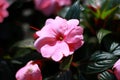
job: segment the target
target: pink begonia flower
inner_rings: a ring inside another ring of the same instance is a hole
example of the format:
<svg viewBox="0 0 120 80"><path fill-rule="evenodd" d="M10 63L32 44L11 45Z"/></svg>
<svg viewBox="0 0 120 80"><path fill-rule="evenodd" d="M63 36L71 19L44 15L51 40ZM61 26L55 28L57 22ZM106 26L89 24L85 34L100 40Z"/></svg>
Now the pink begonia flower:
<svg viewBox="0 0 120 80"><path fill-rule="evenodd" d="M70 5L71 4L71 0L34 0L35 6L36 9L41 11L42 13L43 11L43 15L44 13L47 17L48 16L54 13L55 14L59 11L62 6Z"/></svg>
<svg viewBox="0 0 120 80"><path fill-rule="evenodd" d="M16 79L19 80L42 80L42 76L41 71L36 63L33 62L35 61L29 61L26 65L17 71L16 75Z"/></svg>
<svg viewBox="0 0 120 80"><path fill-rule="evenodd" d="M83 28L79 26L77 26L79 23L80 22L76 19L72 19L67 21L66 19L61 18L57 16L55 19L48 19L45 24L45 25L41 30L36 32L37 35L39 36L34 43L34 45L37 50L37 51L41 53L43 57L47 58L51 58L55 61L60 61L64 56L66 57L73 54L75 50L82 46L84 42L83 39Z"/></svg>
<svg viewBox="0 0 120 80"><path fill-rule="evenodd" d="M113 69L113 71L117 79L118 80L120 80L120 59L114 64Z"/></svg>
<svg viewBox="0 0 120 80"><path fill-rule="evenodd" d="M0 0L0 23L3 22L4 18L5 18L9 15L7 9L9 7L9 3L5 0Z"/></svg>

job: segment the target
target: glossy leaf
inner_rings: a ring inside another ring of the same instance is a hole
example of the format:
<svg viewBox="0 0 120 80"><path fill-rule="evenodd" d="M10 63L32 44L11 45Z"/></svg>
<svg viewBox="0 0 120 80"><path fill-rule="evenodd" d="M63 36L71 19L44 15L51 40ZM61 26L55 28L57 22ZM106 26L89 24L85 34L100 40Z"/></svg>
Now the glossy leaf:
<svg viewBox="0 0 120 80"><path fill-rule="evenodd" d="M116 80L114 75L113 74L108 72L109 71L105 71L99 74L98 75L98 80Z"/></svg>
<svg viewBox="0 0 120 80"><path fill-rule="evenodd" d="M112 32L104 29L100 29L98 33L97 32L97 37L100 44L102 40L106 35L107 35L111 33Z"/></svg>
<svg viewBox="0 0 120 80"><path fill-rule="evenodd" d="M117 56L116 58L113 54L106 52L101 51L97 51L91 56L90 61L90 62L87 67L87 73L90 73L88 74L92 73L96 73L101 72L108 69L109 68L111 68L116 61L117 60Z"/></svg>
<svg viewBox="0 0 120 80"><path fill-rule="evenodd" d="M65 18L69 20L70 19L79 19L80 17L80 11L81 13L80 6L80 0L77 0L70 8L67 13L65 17Z"/></svg>

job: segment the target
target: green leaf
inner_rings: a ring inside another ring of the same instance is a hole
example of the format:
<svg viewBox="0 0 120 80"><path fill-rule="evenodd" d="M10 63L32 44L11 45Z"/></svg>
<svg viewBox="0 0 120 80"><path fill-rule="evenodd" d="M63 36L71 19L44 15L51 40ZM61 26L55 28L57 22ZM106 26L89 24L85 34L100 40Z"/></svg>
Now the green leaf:
<svg viewBox="0 0 120 80"><path fill-rule="evenodd" d="M60 69L63 70L69 70L73 57L73 55L69 56L63 59L62 63L60 65Z"/></svg>
<svg viewBox="0 0 120 80"><path fill-rule="evenodd" d="M23 48L27 48L34 49L34 45L33 44L34 40L32 39L27 39L20 41L13 45L12 48L16 47Z"/></svg>
<svg viewBox="0 0 120 80"><path fill-rule="evenodd" d="M28 54L32 52L32 50L28 48L19 48L18 50L17 48L16 55L15 53L14 58L23 57Z"/></svg>
<svg viewBox="0 0 120 80"><path fill-rule="evenodd" d="M120 0L103 0L101 8L101 11L105 11L117 6L120 4Z"/></svg>
<svg viewBox="0 0 120 80"><path fill-rule="evenodd" d="M113 7L112 9L105 11L103 11L101 15L101 19L105 20L103 19L106 19L110 14L111 16L113 12L114 13L116 11L117 7Z"/></svg>
<svg viewBox="0 0 120 80"><path fill-rule="evenodd" d="M102 40L106 35L107 35L111 33L112 32L104 29L100 29L98 33L97 32L97 37L100 44Z"/></svg>
<svg viewBox="0 0 120 80"><path fill-rule="evenodd" d="M80 17L80 11L81 13L80 6L80 0L77 0L70 8L67 13L65 17L65 18L69 20L70 19L79 19Z"/></svg>
<svg viewBox="0 0 120 80"><path fill-rule="evenodd" d="M120 44L115 42L113 42L110 47L110 51L116 56L120 56Z"/></svg>
<svg viewBox="0 0 120 80"><path fill-rule="evenodd" d="M88 64L87 69L87 73L89 73L89 74L101 72L108 69L109 68L111 68L116 61L117 59L117 57L110 53L101 51L97 51L91 56L90 61L91 63Z"/></svg>
<svg viewBox="0 0 120 80"><path fill-rule="evenodd" d="M99 74L98 75L98 80L116 80L114 75L113 74L108 72L109 71L105 71Z"/></svg>

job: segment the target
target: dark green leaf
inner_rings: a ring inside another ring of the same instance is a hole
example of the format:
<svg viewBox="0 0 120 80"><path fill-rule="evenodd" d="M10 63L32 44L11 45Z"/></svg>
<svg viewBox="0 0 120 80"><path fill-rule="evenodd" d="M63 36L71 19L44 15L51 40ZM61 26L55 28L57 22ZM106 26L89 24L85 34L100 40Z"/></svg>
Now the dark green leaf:
<svg viewBox="0 0 120 80"><path fill-rule="evenodd" d="M69 56L63 59L62 63L60 65L60 69L63 70L68 70L70 67L73 57L73 55L72 55L70 56Z"/></svg>
<svg viewBox="0 0 120 80"><path fill-rule="evenodd" d="M68 71L62 71L55 75L53 75L49 77L42 79L45 80L72 80L72 74L70 70L66 70Z"/></svg>
<svg viewBox="0 0 120 80"><path fill-rule="evenodd" d="M107 35L111 33L112 32L104 29L100 29L98 33L97 32L97 37L100 44L102 40L106 35Z"/></svg>
<svg viewBox="0 0 120 80"><path fill-rule="evenodd" d="M120 4L120 0L104 0L104 1L101 7L101 11L105 11L117 6Z"/></svg>
<svg viewBox="0 0 120 80"><path fill-rule="evenodd" d="M109 71L105 71L99 74L98 75L98 80L116 80L114 75L113 74L108 72Z"/></svg>
<svg viewBox="0 0 120 80"><path fill-rule="evenodd" d="M113 54L101 51L97 51L91 56L90 60L91 64L90 62L87 67L87 72L90 73L96 73L101 72L113 66L114 62L115 63L117 59L118 58L113 55Z"/></svg>
<svg viewBox="0 0 120 80"><path fill-rule="evenodd" d="M11 65L14 66L12 64L3 60L0 60L0 80L15 80L14 77L14 73L12 67L11 69Z"/></svg>
<svg viewBox="0 0 120 80"><path fill-rule="evenodd" d="M29 48L34 49L34 45L33 44L34 40L32 39L26 39L21 41L20 41L14 45L13 45L12 49L14 47L25 48Z"/></svg>
<svg viewBox="0 0 120 80"><path fill-rule="evenodd" d="M70 70L66 71L64 71L59 73L56 78L55 80L72 80L72 74Z"/></svg>
<svg viewBox="0 0 120 80"><path fill-rule="evenodd" d="M23 57L28 54L32 52L32 50L28 48L20 48L18 49L17 50L17 51L15 55L14 54L14 58Z"/></svg>
<svg viewBox="0 0 120 80"><path fill-rule="evenodd" d="M67 13L65 17L65 18L69 20L70 19L79 19L80 17L80 11L81 13L80 6L80 0L77 0L70 8Z"/></svg>
<svg viewBox="0 0 120 80"><path fill-rule="evenodd" d="M110 47L111 45L115 40L113 35L111 34L106 35L102 40L101 43L101 49L107 52L113 53L112 52L111 50L110 52Z"/></svg>

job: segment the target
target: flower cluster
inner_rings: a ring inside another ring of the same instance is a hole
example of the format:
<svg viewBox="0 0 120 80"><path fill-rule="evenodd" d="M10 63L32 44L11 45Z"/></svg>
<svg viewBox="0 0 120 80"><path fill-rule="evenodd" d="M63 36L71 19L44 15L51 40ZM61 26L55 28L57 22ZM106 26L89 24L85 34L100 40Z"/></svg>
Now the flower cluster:
<svg viewBox="0 0 120 80"><path fill-rule="evenodd" d="M120 0L0 0L0 58L0 80L120 80Z"/></svg>

